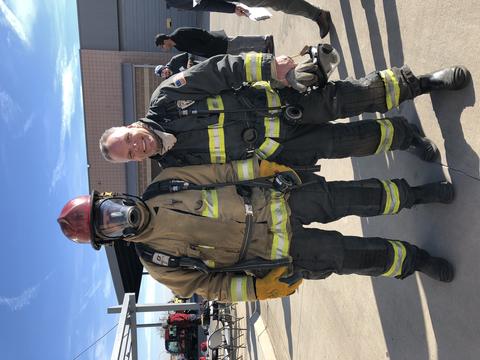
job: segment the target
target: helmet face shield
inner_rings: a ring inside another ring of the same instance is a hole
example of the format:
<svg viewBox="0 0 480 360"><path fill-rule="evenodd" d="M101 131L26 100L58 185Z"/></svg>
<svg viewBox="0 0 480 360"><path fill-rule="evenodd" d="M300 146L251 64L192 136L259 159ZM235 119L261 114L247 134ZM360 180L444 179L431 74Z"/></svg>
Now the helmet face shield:
<svg viewBox="0 0 480 360"><path fill-rule="evenodd" d="M146 229L151 220L151 216L149 208L141 198L127 194L99 193L93 190L91 195L79 196L69 201L62 210L57 220L64 235L71 240L77 243L90 243L94 249L99 250L102 245L112 244L113 241L130 237L139 234Z"/></svg>
<svg viewBox="0 0 480 360"><path fill-rule="evenodd" d="M94 227L96 235L101 239L110 240L119 239L135 235L144 227L148 211L142 204L131 198L120 196L122 197L103 198L95 202L94 219Z"/></svg>

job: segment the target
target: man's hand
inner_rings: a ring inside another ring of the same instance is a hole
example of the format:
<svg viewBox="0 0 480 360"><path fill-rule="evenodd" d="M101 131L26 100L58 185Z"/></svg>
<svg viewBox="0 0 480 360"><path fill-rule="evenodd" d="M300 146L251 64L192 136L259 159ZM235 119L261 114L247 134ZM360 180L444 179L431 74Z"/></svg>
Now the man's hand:
<svg viewBox="0 0 480 360"><path fill-rule="evenodd" d="M249 11L243 7L239 5L238 4L235 8L235 14L238 16L243 16L248 17L249 15Z"/></svg>
<svg viewBox="0 0 480 360"><path fill-rule="evenodd" d="M318 66L314 64L311 59L307 59L309 60L304 61L294 68L289 71L286 75L286 79L289 85L298 91L302 93L306 91L308 87L314 85L318 83L318 77L316 74L318 70Z"/></svg>
<svg viewBox="0 0 480 360"><path fill-rule="evenodd" d="M256 286L255 284L257 299L262 300L273 298L283 297L288 296L294 293L297 288L302 284L302 279L290 285L284 282L280 281L280 278L287 273L287 267L278 267L268 273L265 277L260 279L256 279Z"/></svg>
<svg viewBox="0 0 480 360"><path fill-rule="evenodd" d="M276 72L275 79L277 80L286 86L290 86L289 82L287 81L286 76L288 72L296 67L294 60L290 57L283 55L275 58L275 64Z"/></svg>

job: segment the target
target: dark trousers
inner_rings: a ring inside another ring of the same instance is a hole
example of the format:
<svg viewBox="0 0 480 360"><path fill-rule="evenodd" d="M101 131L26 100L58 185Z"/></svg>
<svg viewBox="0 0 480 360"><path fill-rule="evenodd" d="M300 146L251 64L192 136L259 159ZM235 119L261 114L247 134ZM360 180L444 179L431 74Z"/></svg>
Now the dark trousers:
<svg viewBox="0 0 480 360"><path fill-rule="evenodd" d="M386 135L393 137L385 139L385 127L381 120L362 120L346 124L328 123L335 120L359 115L366 112L377 112L384 113L389 110L388 99L394 97L395 91L387 91L386 83L381 74L387 71L394 75L397 87L398 104L406 100L411 99L420 94L419 80L413 74L407 65L401 68L392 68L382 72L374 72L361 79L348 79L330 82L323 88L314 90L307 94L300 94L290 89L286 89L281 92L283 101L291 105L296 105L302 109L303 117L297 125L285 125L288 130L285 138L282 142L283 149L271 160L286 164L305 165L313 165L318 159L327 158L340 158L356 156L366 156L386 151L407 149L411 145L414 130L404 117L394 117L387 120L391 123ZM384 139L387 146L381 146Z"/></svg>
<svg viewBox="0 0 480 360"><path fill-rule="evenodd" d="M306 279L319 279L327 277L332 273L343 274L357 274L375 276L382 275L399 278L404 278L414 272L418 248L406 242L381 238L365 238L353 236L345 236L338 232L302 227L313 222L327 223L348 215L371 216L396 213L402 209L412 207L415 199L411 189L407 182L402 179L382 181L374 179L355 181L326 182L322 177L316 182L292 192L289 201L291 212L292 239L290 250L295 271L301 272Z"/></svg>
<svg viewBox="0 0 480 360"><path fill-rule="evenodd" d="M412 144L414 130L404 117L392 117L386 120L391 124L391 129L389 146L382 148L380 145L382 141L382 127L385 128L385 120L365 120L349 123L329 123L316 125L312 124L294 126L289 132L288 140L282 142L283 150L272 160L279 163L297 165L314 165L318 159L329 159L367 156L388 151L408 149Z"/></svg>

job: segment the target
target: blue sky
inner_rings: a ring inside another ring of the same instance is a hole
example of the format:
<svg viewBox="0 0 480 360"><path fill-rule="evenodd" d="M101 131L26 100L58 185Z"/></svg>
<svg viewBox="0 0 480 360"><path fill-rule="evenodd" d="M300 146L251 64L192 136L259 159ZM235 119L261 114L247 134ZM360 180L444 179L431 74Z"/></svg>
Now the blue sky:
<svg viewBox="0 0 480 360"><path fill-rule="evenodd" d="M59 212L68 199L88 192L87 167L82 102L76 5L75 0L0 0L0 157L2 201L1 213L3 229L0 271L3 275L0 284L0 315L2 322L0 341L3 359L72 359L85 348L110 329L117 321L117 316L106 314L106 307L117 304L104 250L95 252L88 246L78 246L63 237L56 222ZM115 329L92 350L79 359L109 359L115 334ZM141 296L155 301L153 288ZM152 342L147 337L140 340L148 345ZM145 348L157 354L149 345Z"/></svg>

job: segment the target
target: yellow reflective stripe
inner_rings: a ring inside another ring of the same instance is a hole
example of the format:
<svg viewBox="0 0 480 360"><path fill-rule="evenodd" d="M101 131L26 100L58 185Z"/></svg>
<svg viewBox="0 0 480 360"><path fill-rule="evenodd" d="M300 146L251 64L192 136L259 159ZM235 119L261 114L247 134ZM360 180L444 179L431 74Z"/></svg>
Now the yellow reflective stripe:
<svg viewBox="0 0 480 360"><path fill-rule="evenodd" d="M406 257L406 249L404 245L399 241L395 241L389 240L394 252L394 258L391 267L381 276L394 277L402 275L402 269L404 261Z"/></svg>
<svg viewBox="0 0 480 360"><path fill-rule="evenodd" d="M219 210L218 195L216 190L202 190L202 197L203 203L205 207L202 212L202 216L207 217L214 218L218 218L219 216Z"/></svg>
<svg viewBox="0 0 480 360"><path fill-rule="evenodd" d="M208 125L209 148L211 163L226 163L225 137L223 128L224 124L224 113L218 113L218 124ZM207 104L209 110L224 110L223 102L221 96L207 98Z"/></svg>
<svg viewBox="0 0 480 360"><path fill-rule="evenodd" d="M255 150L256 153L258 157L262 159L266 159L275 153L280 145L278 142L269 138L266 138L264 142L261 144L259 148Z"/></svg>
<svg viewBox="0 0 480 360"><path fill-rule="evenodd" d="M400 89L398 81L395 76L394 72L390 69L380 71L380 75L384 83L386 92L386 97L387 109L389 110L394 107L398 107L399 103Z"/></svg>
<svg viewBox="0 0 480 360"><path fill-rule="evenodd" d="M274 115L280 111L280 109L275 109L281 107L281 101L279 96L275 90L273 90L269 82L263 81L258 81L251 86L260 89L264 89L266 93L267 103L267 107L273 109L268 111L271 115L264 117L265 137L276 138L280 137L280 121L279 117Z"/></svg>
<svg viewBox="0 0 480 360"><path fill-rule="evenodd" d="M400 199L398 187L395 183L390 180L381 181L384 187L386 200L385 204L385 208L383 213L384 215L389 214L394 214L398 212L400 205Z"/></svg>
<svg viewBox="0 0 480 360"><path fill-rule="evenodd" d="M270 208L272 219L271 231L273 234L273 238L271 254L271 259L278 259L287 257L290 243L289 236L287 231L288 215L286 204L283 194L273 190L271 190L271 201Z"/></svg>
<svg viewBox="0 0 480 360"><path fill-rule="evenodd" d="M215 267L215 261L211 260L204 260L204 262L208 267L213 268Z"/></svg>
<svg viewBox="0 0 480 360"><path fill-rule="evenodd" d="M248 300L247 293L247 276L242 276L238 277L238 276L232 278L230 286L231 298L232 302L239 301L246 301Z"/></svg>
<svg viewBox="0 0 480 360"><path fill-rule="evenodd" d="M251 159L244 160L240 161L237 161L237 176L239 181L255 179L254 168L254 160L253 158Z"/></svg>
<svg viewBox="0 0 480 360"><path fill-rule="evenodd" d="M252 52L245 55L245 60L246 82L253 82L257 81L262 80L262 73L261 69L262 59L262 53L254 53Z"/></svg>
<svg viewBox="0 0 480 360"><path fill-rule="evenodd" d="M381 137L379 145L375 153L376 154L382 153L390 150L394 135L394 129L393 125L389 119L378 119L377 122L380 125Z"/></svg>

